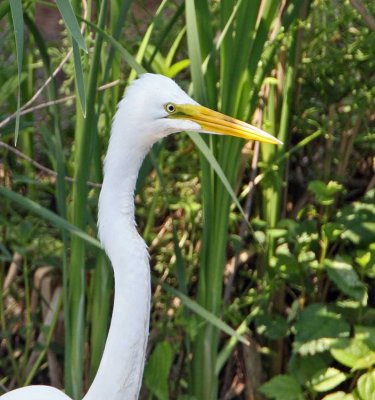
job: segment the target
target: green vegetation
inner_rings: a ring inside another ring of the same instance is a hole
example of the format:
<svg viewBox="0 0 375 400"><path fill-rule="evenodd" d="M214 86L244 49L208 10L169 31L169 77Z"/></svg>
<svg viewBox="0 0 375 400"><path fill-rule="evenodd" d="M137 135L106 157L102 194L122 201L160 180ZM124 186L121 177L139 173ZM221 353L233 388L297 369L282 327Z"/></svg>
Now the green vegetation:
<svg viewBox="0 0 375 400"><path fill-rule="evenodd" d="M150 247L153 282L153 302L149 350L141 398L198 400L263 398L279 400L371 400L375 392L375 324L374 300L375 254L374 106L375 90L375 5L369 0L287 0L248 0L76 1L17 0L0 3L0 295L0 393L31 383L54 384L78 400L87 389L99 364L109 325L112 295L112 272L96 238L96 213L102 162L116 105L130 81L145 70L173 77L200 103L263 127L286 144L280 147L243 142L232 138L201 136L192 133L175 135L154 146L141 169L136 198L138 227ZM38 91L53 73L53 77L42 91Z"/></svg>

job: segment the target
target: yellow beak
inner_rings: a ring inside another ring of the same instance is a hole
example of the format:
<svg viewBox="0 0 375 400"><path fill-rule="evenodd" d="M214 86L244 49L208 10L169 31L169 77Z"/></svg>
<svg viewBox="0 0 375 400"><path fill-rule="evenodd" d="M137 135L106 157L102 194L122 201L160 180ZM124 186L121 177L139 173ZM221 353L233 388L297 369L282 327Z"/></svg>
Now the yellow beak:
<svg viewBox="0 0 375 400"><path fill-rule="evenodd" d="M203 132L227 135L238 137L247 140L256 140L262 142L276 144L282 144L282 142L268 133L254 126L242 121L202 106L189 104L175 105L176 111L168 117L170 118L187 119L197 123L201 126Z"/></svg>

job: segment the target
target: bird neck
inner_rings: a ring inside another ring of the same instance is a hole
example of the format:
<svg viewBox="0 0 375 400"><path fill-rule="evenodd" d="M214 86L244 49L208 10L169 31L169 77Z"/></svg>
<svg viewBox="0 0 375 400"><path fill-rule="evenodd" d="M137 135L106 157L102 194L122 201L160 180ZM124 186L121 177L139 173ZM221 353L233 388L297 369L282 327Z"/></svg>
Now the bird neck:
<svg viewBox="0 0 375 400"><path fill-rule="evenodd" d="M84 400L110 400L137 399L141 385L144 366L149 324L151 290L150 285L150 273L148 255L146 246L136 229L134 217L134 192L139 169L143 159L149 149L135 149L130 146L125 149L117 145L116 138L112 136L105 163L103 184L100 196L98 221L100 238L113 266L115 283L115 292L112 319L102 359L96 376Z"/></svg>

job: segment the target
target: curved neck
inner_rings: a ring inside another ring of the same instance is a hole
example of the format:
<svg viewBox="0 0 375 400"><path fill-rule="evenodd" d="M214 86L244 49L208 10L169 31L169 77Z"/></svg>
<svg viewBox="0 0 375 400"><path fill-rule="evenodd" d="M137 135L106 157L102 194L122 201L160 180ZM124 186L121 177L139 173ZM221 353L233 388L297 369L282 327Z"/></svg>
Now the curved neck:
<svg viewBox="0 0 375 400"><path fill-rule="evenodd" d="M99 212L98 221L100 238L113 266L115 282L115 292L112 319L102 359L96 376L84 400L130 400L137 399L141 385L144 365L149 325L150 305L150 274L147 249L144 242L136 230L134 218L134 191L138 173L143 159L149 149L137 149L131 146L126 149L117 147L116 136L112 135L105 163L103 184L99 201Z"/></svg>

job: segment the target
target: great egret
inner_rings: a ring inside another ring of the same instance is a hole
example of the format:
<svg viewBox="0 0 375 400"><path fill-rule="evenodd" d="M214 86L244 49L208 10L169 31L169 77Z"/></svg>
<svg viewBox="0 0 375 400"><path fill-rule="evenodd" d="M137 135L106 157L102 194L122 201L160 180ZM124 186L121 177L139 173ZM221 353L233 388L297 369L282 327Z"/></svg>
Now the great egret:
<svg viewBox="0 0 375 400"><path fill-rule="evenodd" d="M138 398L142 380L149 324L150 304L150 281L149 258L145 243L137 231L134 214L134 191L139 170L144 158L153 144L162 138L176 132L185 131L230 135L245 139L277 144L282 142L256 127L201 106L184 92L174 81L164 76L152 74L144 74L130 85L119 105L113 122L111 136L104 165L104 178L99 200L98 226L100 240L112 263L115 281L115 293L112 319L102 359L96 377L83 400L132 400ZM67 395L55 388L41 385L16 389L1 396L0 400L71 400Z"/></svg>

